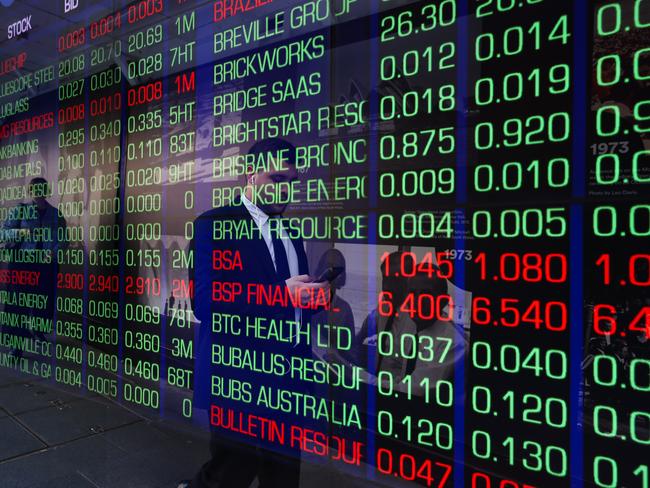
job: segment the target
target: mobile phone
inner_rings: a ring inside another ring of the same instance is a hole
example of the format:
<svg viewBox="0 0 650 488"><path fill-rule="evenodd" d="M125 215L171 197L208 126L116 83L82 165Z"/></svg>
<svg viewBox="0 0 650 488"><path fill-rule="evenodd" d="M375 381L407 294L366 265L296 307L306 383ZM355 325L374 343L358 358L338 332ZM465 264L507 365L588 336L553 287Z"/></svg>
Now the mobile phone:
<svg viewBox="0 0 650 488"><path fill-rule="evenodd" d="M344 267L328 267L313 281L318 283L327 281L331 282L344 271Z"/></svg>

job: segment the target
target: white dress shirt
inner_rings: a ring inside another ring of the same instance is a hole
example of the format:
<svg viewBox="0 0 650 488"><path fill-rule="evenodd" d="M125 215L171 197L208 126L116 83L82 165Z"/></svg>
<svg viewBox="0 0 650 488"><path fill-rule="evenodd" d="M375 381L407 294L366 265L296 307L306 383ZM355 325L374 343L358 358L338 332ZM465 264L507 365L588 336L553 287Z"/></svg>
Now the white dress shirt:
<svg viewBox="0 0 650 488"><path fill-rule="evenodd" d="M262 236L265 242L274 266L277 272L277 267L270 228L269 220L269 216L252 202L242 192L241 199L243 204L260 230ZM290 276L296 276L300 275L298 257L294 246L284 228L280 227L280 234L281 242L285 249L289 267ZM301 321L301 308L295 308L295 320L299 325Z"/></svg>

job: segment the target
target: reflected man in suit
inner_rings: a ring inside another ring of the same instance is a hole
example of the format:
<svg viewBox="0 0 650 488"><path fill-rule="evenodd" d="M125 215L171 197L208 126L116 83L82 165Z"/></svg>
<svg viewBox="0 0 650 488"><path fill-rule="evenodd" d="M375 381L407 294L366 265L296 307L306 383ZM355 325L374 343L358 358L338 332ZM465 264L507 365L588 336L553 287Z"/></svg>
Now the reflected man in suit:
<svg viewBox="0 0 650 488"><path fill-rule="evenodd" d="M196 218L192 245L195 266L191 277L194 281L195 291L193 310L200 322L199 345L195 369L195 407L210 409L213 404L247 414L252 413L288 423L296 423L296 416L255 406L255 395L247 391L245 385L271 384L276 387L299 392L304 386L287 375L270 375L243 369L216 367L214 363L215 347L224 355L227 348L246 349L288 359L294 356L311 357L311 347L305 330L309 317L309 295L319 290L329 296L329 283L312 283L302 239L298 236L290 236L281 219L289 203L290 186L299 179L295 165L295 147L282 139L267 139L258 142L250 149L246 161L266 161L266 166L247 165L245 189L231 205L208 211ZM292 488L299 486L300 452L286 447L282 449L261 439L248 437L245 444L237 442L245 437L229 436L225 430L212 428L211 460L202 467L189 486L193 488L248 488L256 477L261 488ZM284 343L225 333L221 326L234 315L244 327L248 320L278 321L294 331L291 341ZM281 306L252 302L246 298L248 286L258 284L269 287L279 287L299 296L304 307ZM241 285L242 294L228 294L226 283L237 283ZM227 254L241 260L241 265L228 266L221 258ZM248 395L253 401L243 401ZM240 232L232 229L249 229Z"/></svg>

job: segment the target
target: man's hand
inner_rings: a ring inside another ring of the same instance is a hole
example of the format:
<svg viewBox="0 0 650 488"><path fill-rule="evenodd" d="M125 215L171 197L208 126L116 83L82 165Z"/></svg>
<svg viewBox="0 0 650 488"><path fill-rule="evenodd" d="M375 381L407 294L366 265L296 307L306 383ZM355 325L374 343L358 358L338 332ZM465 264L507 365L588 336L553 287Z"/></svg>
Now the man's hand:
<svg viewBox="0 0 650 488"><path fill-rule="evenodd" d="M318 283L312 281L312 277L308 275L297 275L285 280L286 285L289 289L292 295L295 295L300 289L300 301L303 306L308 307L311 298L319 289L323 289L329 297L329 293L330 283L326 281Z"/></svg>

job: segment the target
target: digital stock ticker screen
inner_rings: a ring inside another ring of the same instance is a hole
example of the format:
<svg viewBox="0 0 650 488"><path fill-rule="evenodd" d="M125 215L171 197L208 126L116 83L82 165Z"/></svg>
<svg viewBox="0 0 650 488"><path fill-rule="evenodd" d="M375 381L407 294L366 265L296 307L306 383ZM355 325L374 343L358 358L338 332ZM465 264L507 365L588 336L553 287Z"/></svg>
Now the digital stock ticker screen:
<svg viewBox="0 0 650 488"><path fill-rule="evenodd" d="M650 0L116 0L1 0L0 11L0 486L303 487L650 487ZM183 433L174 459L153 456L162 445L174 445L175 432ZM143 434L154 427L165 433L164 443ZM99 441L108 443L99 457L90 455Z"/></svg>

